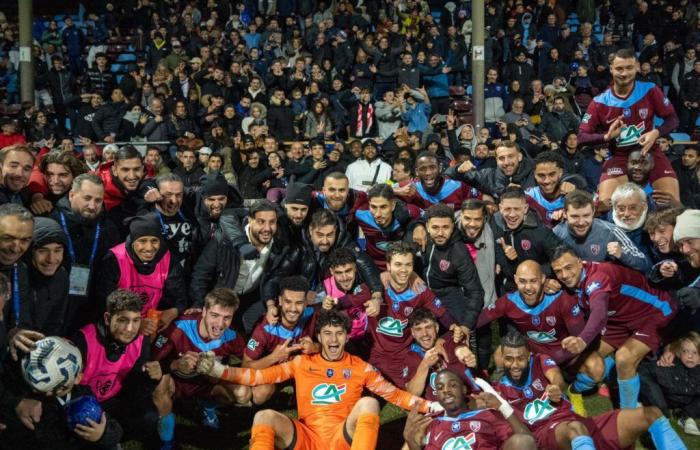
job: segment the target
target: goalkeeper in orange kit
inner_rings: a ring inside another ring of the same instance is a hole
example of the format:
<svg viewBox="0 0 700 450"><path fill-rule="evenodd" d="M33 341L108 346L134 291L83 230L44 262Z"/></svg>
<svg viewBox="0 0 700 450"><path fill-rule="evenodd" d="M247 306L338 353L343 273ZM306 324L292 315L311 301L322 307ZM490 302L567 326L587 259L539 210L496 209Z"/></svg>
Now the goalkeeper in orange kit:
<svg viewBox="0 0 700 450"><path fill-rule="evenodd" d="M297 356L287 362L264 369L235 368L222 365L211 352L200 354L197 372L237 384L251 386L279 383L294 377L299 419L293 420L275 410L262 410L255 415L251 435L251 450L286 448L301 450L327 449L331 450L356 449L368 450L375 448L379 429L379 402L373 397L361 397L364 387L390 402L408 411L417 402L419 411L424 413L441 411L439 404L426 401L396 387L384 379L376 369L361 359L345 352L344 348L350 328L350 322L345 314L333 310L321 312L317 318L315 330L322 351L317 354Z"/></svg>

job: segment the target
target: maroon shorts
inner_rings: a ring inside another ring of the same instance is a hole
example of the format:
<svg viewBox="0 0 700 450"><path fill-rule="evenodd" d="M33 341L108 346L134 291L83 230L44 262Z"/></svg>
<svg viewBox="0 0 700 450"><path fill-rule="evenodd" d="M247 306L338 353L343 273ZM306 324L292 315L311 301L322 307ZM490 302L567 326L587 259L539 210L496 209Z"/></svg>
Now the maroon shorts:
<svg viewBox="0 0 700 450"><path fill-rule="evenodd" d="M629 338L633 338L645 344L654 352L661 346L661 330L667 326L675 315L665 316L661 314L653 314L633 321L624 323L608 323L601 332L601 339L616 349L620 348Z"/></svg>
<svg viewBox="0 0 700 450"><path fill-rule="evenodd" d="M174 398L182 398L195 397L205 399L211 399L212 395L211 393L216 384L200 379L203 377L198 377L194 379L190 380L183 379L173 375L173 379L175 383L175 388Z"/></svg>
<svg viewBox="0 0 700 450"><path fill-rule="evenodd" d="M584 424L592 437L597 450L621 450L617 429L617 416L621 410L613 410L591 418L586 418L578 417L576 420ZM572 419L551 420L546 426L539 427L534 433L538 448L543 449L557 449L558 447L556 440L555 429L559 424L573 420Z"/></svg>
<svg viewBox="0 0 700 450"><path fill-rule="evenodd" d="M627 175L627 170L628 152L624 152L613 156L604 163L601 174L600 182ZM649 182L652 184L659 179L666 177L677 178L675 172L666 156L657 146L650 151L654 158L654 167L649 176Z"/></svg>

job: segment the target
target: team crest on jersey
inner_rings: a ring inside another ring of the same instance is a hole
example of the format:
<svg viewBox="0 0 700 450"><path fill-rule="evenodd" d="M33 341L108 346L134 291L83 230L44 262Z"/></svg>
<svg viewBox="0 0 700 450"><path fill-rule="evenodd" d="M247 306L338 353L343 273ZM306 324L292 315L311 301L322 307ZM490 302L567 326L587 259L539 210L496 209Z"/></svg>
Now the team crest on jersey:
<svg viewBox="0 0 700 450"><path fill-rule="evenodd" d="M534 315L531 317L531 321L533 325L538 326L541 322L539 316Z"/></svg>
<svg viewBox="0 0 700 450"><path fill-rule="evenodd" d="M441 450L472 450L475 448L476 440L476 435L473 433L468 434L470 435L464 436L453 437L447 440L443 445Z"/></svg>
<svg viewBox="0 0 700 450"><path fill-rule="evenodd" d="M640 123L636 125L632 124L623 127L620 134L617 138L617 146L620 147L635 145L644 132L645 130L645 126L644 122L640 122Z"/></svg>
<svg viewBox="0 0 700 450"><path fill-rule="evenodd" d="M533 392L530 387L526 387L523 391L523 395L524 394L526 398L531 398L534 396Z"/></svg>
<svg viewBox="0 0 700 450"><path fill-rule="evenodd" d="M456 421L452 423L451 428L452 432L459 432L461 428L461 423L458 421Z"/></svg>
<svg viewBox="0 0 700 450"><path fill-rule="evenodd" d="M638 112L641 119L644 120L648 117L648 108L640 108Z"/></svg>
<svg viewBox="0 0 700 450"><path fill-rule="evenodd" d="M481 427L481 422L477 421L471 421L469 425L471 430L471 431L475 432L475 433L480 431Z"/></svg>
<svg viewBox="0 0 700 450"><path fill-rule="evenodd" d="M600 288L600 283L596 281L594 281L586 287L586 294L589 296L598 289Z"/></svg>
<svg viewBox="0 0 700 450"><path fill-rule="evenodd" d="M328 378L332 378L334 374L334 370L330 368L328 370L327 368L326 374Z"/></svg>
<svg viewBox="0 0 700 450"><path fill-rule="evenodd" d="M546 323L550 326L555 326L556 324L556 317L554 316L546 316Z"/></svg>
<svg viewBox="0 0 700 450"><path fill-rule="evenodd" d="M531 241L526 239L523 239L521 242L521 246L523 250L527 251L530 250L531 246Z"/></svg>
<svg viewBox="0 0 700 450"><path fill-rule="evenodd" d="M349 369L343 369L342 374L343 372L343 378L346 379L350 379L352 375L352 371Z"/></svg>
<svg viewBox="0 0 700 450"><path fill-rule="evenodd" d="M532 384L532 386L536 389L540 391L544 391L544 388L539 378L537 378Z"/></svg>
<svg viewBox="0 0 700 450"><path fill-rule="evenodd" d="M450 261L446 260L442 259L444 260L440 260L439 265L440 270L442 271L446 271L449 269L450 265Z"/></svg>
<svg viewBox="0 0 700 450"><path fill-rule="evenodd" d="M247 344L247 348L252 351L255 351L257 347L259 344L255 339L251 338L248 342Z"/></svg>
<svg viewBox="0 0 700 450"><path fill-rule="evenodd" d="M524 419L531 425L540 420L542 420L548 417L556 411L549 401L546 391L543 396L529 403L524 409L523 414Z"/></svg>
<svg viewBox="0 0 700 450"><path fill-rule="evenodd" d="M590 246L590 250L593 255L598 255L600 251L600 247L601 248L599 244L593 244Z"/></svg>
<svg viewBox="0 0 700 450"><path fill-rule="evenodd" d="M315 386L312 390L312 398L311 405L329 405L339 403L346 392L346 385L339 385L326 383L322 383Z"/></svg>
<svg viewBox="0 0 700 450"><path fill-rule="evenodd" d="M376 331L382 334L393 337L402 337L408 322L407 319L401 320L390 317L383 317L379 322Z"/></svg>
<svg viewBox="0 0 700 450"><path fill-rule="evenodd" d="M396 302L392 302L392 309L395 311L399 311L400 307L400 304Z"/></svg>
<svg viewBox="0 0 700 450"><path fill-rule="evenodd" d="M627 118L631 117L632 113L630 108L627 108L623 109L623 115L626 119Z"/></svg>
<svg viewBox="0 0 700 450"><path fill-rule="evenodd" d="M414 308L409 306L409 307L404 308L404 315L409 317L414 310Z"/></svg>
<svg viewBox="0 0 700 450"><path fill-rule="evenodd" d="M528 331L527 335L529 339L535 342L543 344L554 342L556 341L556 332L554 328L548 332L544 331Z"/></svg>
<svg viewBox="0 0 700 450"><path fill-rule="evenodd" d="M577 304L573 306L571 312L572 316L576 317L577 316L580 314L581 310L580 306Z"/></svg>

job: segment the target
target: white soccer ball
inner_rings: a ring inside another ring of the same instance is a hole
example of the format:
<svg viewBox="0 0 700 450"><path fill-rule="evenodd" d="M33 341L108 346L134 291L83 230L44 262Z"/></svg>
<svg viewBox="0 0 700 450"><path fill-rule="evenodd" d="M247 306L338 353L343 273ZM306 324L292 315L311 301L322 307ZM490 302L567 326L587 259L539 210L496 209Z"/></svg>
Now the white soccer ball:
<svg viewBox="0 0 700 450"><path fill-rule="evenodd" d="M77 347L67 340L60 337L47 337L36 342L36 348L22 359L22 371L25 381L35 390L44 393L50 393L73 385L77 375L82 371L82 359L81 354Z"/></svg>

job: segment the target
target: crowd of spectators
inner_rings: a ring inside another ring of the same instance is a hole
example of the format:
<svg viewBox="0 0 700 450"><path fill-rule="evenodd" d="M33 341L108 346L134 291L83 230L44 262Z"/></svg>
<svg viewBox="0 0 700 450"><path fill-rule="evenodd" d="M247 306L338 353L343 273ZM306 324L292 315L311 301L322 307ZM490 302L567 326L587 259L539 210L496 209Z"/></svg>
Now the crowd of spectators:
<svg viewBox="0 0 700 450"><path fill-rule="evenodd" d="M385 255L395 240L416 247L392 252L416 256L412 284L434 292L469 340L480 373L494 368L491 331L479 317L501 297L524 289L520 271L534 260L543 295L571 288L554 267L570 247L580 259L620 266L674 301L673 336L659 336L628 372L622 360L617 373L643 380L640 401L679 417L681 429L697 435L698 366L700 287L700 148L694 141L700 110L700 21L694 0L485 0L485 124L475 127L471 105L472 33L471 1L429 2L425 0L134 0L92 2L77 13L33 23L34 101L20 102L18 24L0 12L0 293L5 292L0 346L8 367L45 335L72 338L83 354L86 383L116 421L78 437L110 447L122 439L149 436L172 445L174 422L172 398L203 396L203 425L218 427L214 398L244 405L265 404L275 392L274 386L192 388L197 352L212 349L241 358L245 367L265 368L313 348L313 327L305 308L286 316L291 293L305 292L302 300L320 310L325 298L364 285L366 305L355 305L353 326L387 302L394 274ZM587 110L613 83L612 63L622 49L632 49L638 62L637 81L656 85L677 114L679 127L652 144L672 164L680 194L658 188L650 178L658 161L646 150L630 151L622 182L602 209L596 195L611 148L608 142L580 146L579 126L590 118ZM0 422L7 422L9 437L51 446L59 432L29 433L41 419L41 402L6 368L0 380ZM101 385L94 360L123 361L140 370ZM273 341L264 349L259 332L280 322L296 342ZM352 339L352 351L366 357L401 388L400 376L377 364L371 345ZM673 374L692 381L694 389L674 390ZM339 270L351 265L355 281L346 287ZM68 433L67 448L81 448L76 436ZM135 313L136 329L125 324L127 313ZM194 347L181 344L198 333Z"/></svg>

